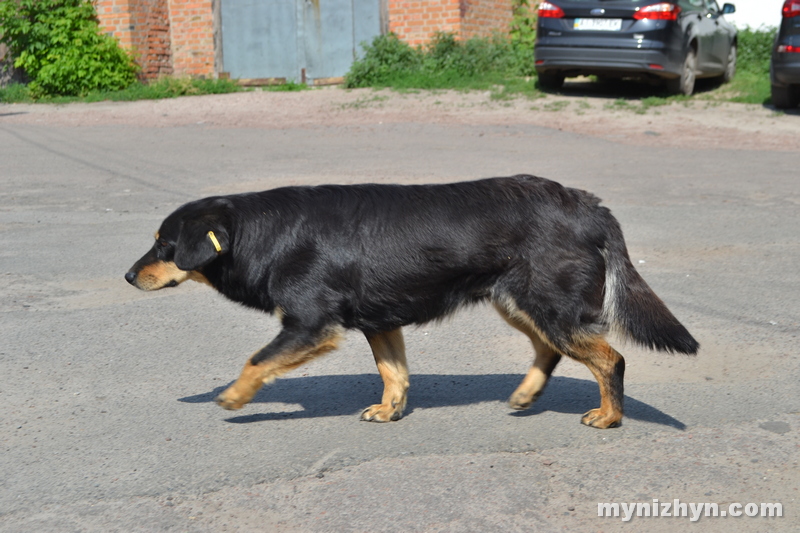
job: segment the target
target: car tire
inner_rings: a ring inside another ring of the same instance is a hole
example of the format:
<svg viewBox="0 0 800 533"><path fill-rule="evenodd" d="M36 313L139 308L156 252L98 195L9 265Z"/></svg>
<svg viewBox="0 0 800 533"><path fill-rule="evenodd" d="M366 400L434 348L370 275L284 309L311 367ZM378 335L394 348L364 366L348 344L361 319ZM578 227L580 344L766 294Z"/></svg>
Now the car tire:
<svg viewBox="0 0 800 533"><path fill-rule="evenodd" d="M800 89L789 86L785 87L781 86L777 86L773 84L771 87L771 99L774 106L779 109L788 109L796 107L800 104Z"/></svg>
<svg viewBox="0 0 800 533"><path fill-rule="evenodd" d="M696 52L690 48L685 58L680 76L676 78L667 80L666 85L667 90L672 94L681 94L689 96L693 93L696 79Z"/></svg>
<svg viewBox="0 0 800 533"><path fill-rule="evenodd" d="M726 65L725 70L722 76L722 83L729 83L734 78L736 71L737 50L737 46L734 44L732 44L729 52Z"/></svg>
<svg viewBox="0 0 800 533"><path fill-rule="evenodd" d="M538 83L541 88L547 90L558 90L562 88L565 79L565 75L555 72L542 72L537 74L538 78Z"/></svg>

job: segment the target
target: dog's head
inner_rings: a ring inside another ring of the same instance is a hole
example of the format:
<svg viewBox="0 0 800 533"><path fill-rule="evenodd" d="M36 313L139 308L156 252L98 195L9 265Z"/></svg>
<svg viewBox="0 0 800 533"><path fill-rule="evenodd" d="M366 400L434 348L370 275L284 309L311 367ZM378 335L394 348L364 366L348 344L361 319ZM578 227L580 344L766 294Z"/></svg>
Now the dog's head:
<svg viewBox="0 0 800 533"><path fill-rule="evenodd" d="M155 236L155 244L142 258L137 261L125 275L125 279L137 288L148 291L175 286L188 279L209 283L202 273L202 269L220 256L229 252L230 242L230 234L225 222L227 218L226 211L230 206L230 202L223 198L209 198L184 205L165 219Z"/></svg>

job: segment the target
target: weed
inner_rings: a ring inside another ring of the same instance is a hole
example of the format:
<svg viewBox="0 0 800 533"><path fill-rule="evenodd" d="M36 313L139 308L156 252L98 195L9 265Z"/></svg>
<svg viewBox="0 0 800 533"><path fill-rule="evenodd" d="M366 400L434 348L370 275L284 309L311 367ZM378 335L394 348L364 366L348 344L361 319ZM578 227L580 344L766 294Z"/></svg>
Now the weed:
<svg viewBox="0 0 800 533"><path fill-rule="evenodd" d="M289 82L277 85L271 85L265 86L260 88L260 90L268 92L295 92L307 90L311 90L309 86L305 84L293 82Z"/></svg>
<svg viewBox="0 0 800 533"><path fill-rule="evenodd" d="M364 50L362 58L354 62L345 78L345 86L349 88L362 87L389 87L402 90L420 89L489 90L498 99L509 98L516 94L536 94L533 84L525 77L532 63L532 52L520 55L521 44L515 45L508 38L498 35L488 38L474 38L464 41L458 40L455 34L439 32L435 34L430 43L424 47L412 47L391 33L377 37L369 44L362 45ZM494 88L498 85L506 88L501 91Z"/></svg>
<svg viewBox="0 0 800 533"><path fill-rule="evenodd" d="M376 94L371 97L361 97L353 102L342 104L341 107L343 109L362 109L368 107L372 104L380 104L385 101L389 99L389 96Z"/></svg>
<svg viewBox="0 0 800 533"><path fill-rule="evenodd" d="M165 77L149 84L136 83L122 90L116 91L92 91L82 97L72 96L41 96L35 99L29 88L23 85L15 84L10 85L4 89L0 89L0 102L9 103L31 102L36 101L41 103L60 104L75 102L124 101L171 98L190 95L219 94L241 91L241 87L231 80L210 80L187 78L175 78Z"/></svg>
<svg viewBox="0 0 800 533"><path fill-rule="evenodd" d="M0 87L0 102L7 103L28 103L33 101L27 86L23 84L13 83L5 87Z"/></svg>
<svg viewBox="0 0 800 533"><path fill-rule="evenodd" d="M544 104L543 109L546 111L554 112L561 111L567 107L568 107L570 102L566 100L559 100L561 101L556 101Z"/></svg>

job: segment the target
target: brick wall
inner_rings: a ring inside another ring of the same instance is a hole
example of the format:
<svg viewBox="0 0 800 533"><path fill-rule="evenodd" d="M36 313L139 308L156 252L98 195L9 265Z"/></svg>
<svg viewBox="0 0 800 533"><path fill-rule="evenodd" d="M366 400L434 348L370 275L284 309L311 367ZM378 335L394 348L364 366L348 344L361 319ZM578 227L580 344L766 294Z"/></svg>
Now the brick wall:
<svg viewBox="0 0 800 533"><path fill-rule="evenodd" d="M437 31L450 32L460 32L461 26L461 0L388 0L389 26L389 31L397 34L400 39L410 44L415 45L427 43L431 35Z"/></svg>
<svg viewBox="0 0 800 533"><path fill-rule="evenodd" d="M142 67L141 78L152 79L161 75L196 76L214 77L214 33L212 0L93 0L102 30L115 36L124 48L133 49L138 64Z"/></svg>
<svg viewBox="0 0 800 533"><path fill-rule="evenodd" d="M93 4L97 13L100 24L102 30L116 37L123 48L130 49L132 45L131 17L128 0L93 0Z"/></svg>
<svg viewBox="0 0 800 533"><path fill-rule="evenodd" d="M174 72L172 62L168 0L129 0L132 15L132 23L136 29L133 38L133 46L142 69L142 76L147 79L152 79L162 75L170 75Z"/></svg>
<svg viewBox="0 0 800 533"><path fill-rule="evenodd" d="M140 77L144 79L152 79L162 75L168 75L173 73L171 57L168 0L93 0L102 30L116 37L123 48L133 50L137 62L142 68Z"/></svg>
<svg viewBox="0 0 800 533"><path fill-rule="evenodd" d="M512 17L512 0L462 0L467 5L463 18L461 35L466 39L473 37L489 37L494 32L508 33Z"/></svg>
<svg viewBox="0 0 800 533"><path fill-rule="evenodd" d="M212 0L169 0L172 54L173 68L176 75L201 76L210 78L215 76L215 57L214 20Z"/></svg>
<svg viewBox="0 0 800 533"><path fill-rule="evenodd" d="M462 38L466 39L476 36L489 36L494 31L507 32L512 18L512 0L388 0L389 24L389 31L396 33L400 39L414 45L427 43L433 33L438 31L456 33Z"/></svg>

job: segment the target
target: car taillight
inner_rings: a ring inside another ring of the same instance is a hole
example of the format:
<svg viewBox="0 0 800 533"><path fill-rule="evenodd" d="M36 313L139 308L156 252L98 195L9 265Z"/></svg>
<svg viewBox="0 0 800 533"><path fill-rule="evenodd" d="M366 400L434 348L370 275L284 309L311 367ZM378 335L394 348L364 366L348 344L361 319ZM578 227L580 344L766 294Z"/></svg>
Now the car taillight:
<svg viewBox="0 0 800 533"><path fill-rule="evenodd" d="M672 21L676 20L681 10L681 8L675 4L663 2L640 8L634 13L633 18L637 20L649 19L650 20L667 20Z"/></svg>
<svg viewBox="0 0 800 533"><path fill-rule="evenodd" d="M800 15L800 1L796 0L786 0L783 6L782 10L782 14L784 18L791 18Z"/></svg>
<svg viewBox="0 0 800 533"><path fill-rule="evenodd" d="M782 53L800 53L800 46L784 45L779 45L777 48L777 52Z"/></svg>
<svg viewBox="0 0 800 533"><path fill-rule="evenodd" d="M543 18L563 18L565 15L564 11L558 6L553 4L549 2L542 2L539 6L538 17Z"/></svg>

